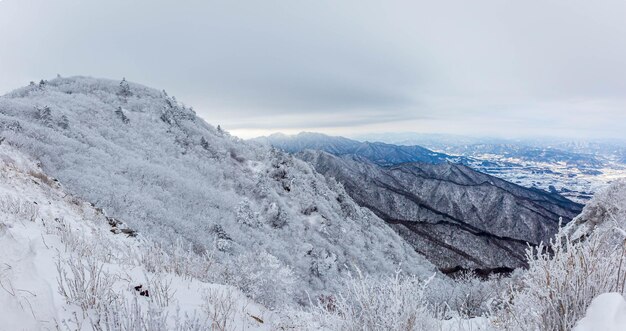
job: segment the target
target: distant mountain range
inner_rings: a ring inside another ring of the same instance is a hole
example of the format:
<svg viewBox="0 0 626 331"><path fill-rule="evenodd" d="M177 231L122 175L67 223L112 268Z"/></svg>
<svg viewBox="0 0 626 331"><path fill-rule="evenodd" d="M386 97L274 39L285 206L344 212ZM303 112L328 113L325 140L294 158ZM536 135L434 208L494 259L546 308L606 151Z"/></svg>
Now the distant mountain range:
<svg viewBox="0 0 626 331"><path fill-rule="evenodd" d="M359 136L357 140L377 141L404 146L420 145L438 152L462 157L481 162L461 162L475 169L518 184L559 193L575 201L584 203L590 199L595 192L617 179L626 176L626 142L618 140L595 140L548 138L520 139L480 138L455 135L406 133L384 133Z"/></svg>
<svg viewBox="0 0 626 331"><path fill-rule="evenodd" d="M449 154L475 158L490 154L517 159L521 161L555 163L562 163L581 168L600 167L612 160L621 160L626 159L626 150L623 142L615 141L575 141L551 138L539 139L510 139L469 137L456 135L435 134L399 133L386 133L382 134L371 134L358 136L355 140L360 141L375 141L404 146L418 145L434 150Z"/></svg>
<svg viewBox="0 0 626 331"><path fill-rule="evenodd" d="M582 205L572 202L557 194L523 187L474 170L464 165L452 163L456 158L417 146L402 146L380 143L357 142L349 139L309 133L293 136L275 135L262 139L277 147L293 153L314 166L317 171L342 183L349 195L360 205L368 208L390 224L403 238L444 272L472 269L487 273L494 271L508 271L525 265L524 252L528 244L534 245L547 240L557 232L560 218L566 223L582 211Z"/></svg>
<svg viewBox="0 0 626 331"><path fill-rule="evenodd" d="M447 162L464 163L468 163L473 160L464 157L452 156L447 154L435 152L426 148L417 145L409 146L396 145L379 142L362 142L342 137L335 137L317 133L307 132L303 132L296 135L287 135L279 133L268 136L255 139L257 141L265 142L275 147L290 153L294 153L309 149L314 150L321 150L336 155L356 155L361 156L381 166L398 164L408 162L417 162L437 164Z"/></svg>
<svg viewBox="0 0 626 331"><path fill-rule="evenodd" d="M441 163L450 162L468 165L477 168L488 166L517 165L524 162L563 164L581 169L596 169L603 166L607 161L605 157L585 151L573 151L551 147L545 147L530 145L520 142L504 140L472 140L466 137L454 142L454 136L448 137L440 135L402 140L398 143L391 143L376 141L360 141L342 137L330 136L318 133L303 132L296 135L287 135L279 133L255 139L259 141L264 141L287 152L293 153L307 149L322 150L335 155L346 155L350 154L362 156L379 165L392 165L406 162ZM501 158L496 163L489 159L489 155L496 155Z"/></svg>

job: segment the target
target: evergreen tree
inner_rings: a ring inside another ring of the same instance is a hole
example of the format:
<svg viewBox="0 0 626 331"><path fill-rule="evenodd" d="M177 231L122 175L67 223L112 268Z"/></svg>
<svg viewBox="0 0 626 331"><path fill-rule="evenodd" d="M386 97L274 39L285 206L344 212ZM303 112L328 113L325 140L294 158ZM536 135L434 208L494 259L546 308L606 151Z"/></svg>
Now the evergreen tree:
<svg viewBox="0 0 626 331"><path fill-rule="evenodd" d="M200 143L201 147L206 150L209 150L210 148L210 146L207 140L203 137L202 136Z"/></svg>
<svg viewBox="0 0 626 331"><path fill-rule="evenodd" d="M125 78L123 78L119 85L119 88L118 95L125 98L132 96L132 91L131 93L130 87L128 83Z"/></svg>

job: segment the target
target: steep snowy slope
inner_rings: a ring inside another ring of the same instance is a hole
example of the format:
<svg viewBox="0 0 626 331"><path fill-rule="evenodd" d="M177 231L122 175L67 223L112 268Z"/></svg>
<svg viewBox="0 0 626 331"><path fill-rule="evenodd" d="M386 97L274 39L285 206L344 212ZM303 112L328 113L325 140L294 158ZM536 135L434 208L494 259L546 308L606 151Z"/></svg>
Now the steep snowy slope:
<svg viewBox="0 0 626 331"><path fill-rule="evenodd" d="M176 251L169 252L140 236L128 236L122 232L112 231L112 219L106 217L103 212L64 191L58 182L44 174L38 166L6 143L0 144L0 253L0 330L175 330L194 330L221 329L222 325L234 330L269 330L274 315L263 307L252 302L235 288L203 282L194 276L201 274L201 259L179 245ZM124 224L116 224L115 229L125 229ZM231 305L227 312L222 305ZM134 286L141 286L140 292Z"/></svg>
<svg viewBox="0 0 626 331"><path fill-rule="evenodd" d="M296 298L304 302L308 296L335 290L340 277L357 267L367 274L389 274L400 267L411 274L431 274L435 268L418 254L378 217L354 203L342 187L318 174L307 163L267 147L242 141L196 117L194 111L163 92L130 83L82 77L56 79L22 88L0 97L0 137L40 162L45 172L60 179L68 191L108 211L112 217L121 219L133 229L163 243L171 243L181 238L199 254L215 251L218 267L211 275L218 281L236 285L261 303L272 307L287 303Z"/></svg>
<svg viewBox="0 0 626 331"><path fill-rule="evenodd" d="M542 241L547 242L557 231L560 216L567 222L580 212L581 206L557 195L537 190L527 189L482 173L477 172L465 166L452 164L428 164L406 163L389 167L381 167L361 157L355 156L338 157L321 151L306 151L297 155L312 164L319 172L340 181L352 198L362 206L367 207L396 228L398 232L420 252L442 269L452 271L458 267L473 269L515 268L525 265L525 251L528 243L535 245Z"/></svg>

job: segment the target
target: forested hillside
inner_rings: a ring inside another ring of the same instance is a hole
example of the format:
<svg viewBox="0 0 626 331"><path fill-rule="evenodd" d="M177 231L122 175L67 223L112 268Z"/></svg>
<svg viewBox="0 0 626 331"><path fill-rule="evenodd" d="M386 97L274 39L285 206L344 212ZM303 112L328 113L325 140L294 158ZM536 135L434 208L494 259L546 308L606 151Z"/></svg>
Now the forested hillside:
<svg viewBox="0 0 626 331"><path fill-rule="evenodd" d="M256 299L270 307L294 301L306 302L308 295L336 289L339 276L358 269L368 274L387 274L401 268L412 274L432 274L434 267L406 244L381 220L369 211L356 205L340 185L317 174L311 166L287 154L233 137L223 130L209 125L195 115L194 111L166 93L133 83L80 77L43 81L14 91L0 98L0 137L41 162L43 170L63 182L68 191L108 211L111 216L122 220L135 230L159 241L169 243L181 239L198 253L215 252L222 264L215 276L237 285Z"/></svg>

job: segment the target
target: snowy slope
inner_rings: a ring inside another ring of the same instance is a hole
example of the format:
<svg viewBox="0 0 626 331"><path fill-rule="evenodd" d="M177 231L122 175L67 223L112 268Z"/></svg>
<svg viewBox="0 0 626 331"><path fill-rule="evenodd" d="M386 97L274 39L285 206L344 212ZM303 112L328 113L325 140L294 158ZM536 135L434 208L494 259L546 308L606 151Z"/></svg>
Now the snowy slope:
<svg viewBox="0 0 626 331"><path fill-rule="evenodd" d="M99 210L64 191L60 184L44 174L38 166L15 149L4 143L0 145L0 267L0 308L0 330L43 330L70 329L91 330L94 323L104 330L144 329L157 330L165 328L183 330L196 328L207 329L227 323L229 329L269 329L272 315L267 309L250 301L243 293L229 286L209 284L195 279L192 272L182 272L183 259L178 259L178 270L172 260L163 259L158 263L145 257L156 253L165 254L144 238L128 236L122 233L114 234L106 216ZM148 296L142 296L133 288L142 284L142 290L148 290ZM228 311L219 305L223 303L233 304ZM61 289L65 290L68 296L61 295ZM86 283L79 282L84 275ZM183 253L178 257L190 256Z"/></svg>
<svg viewBox="0 0 626 331"><path fill-rule="evenodd" d="M339 184L320 175L308 164L291 156L262 145L242 141L196 117L194 111L165 93L136 84L83 77L57 79L19 89L0 98L0 137L40 162L45 172L60 179L67 191L105 210L145 236L167 245L182 238L184 245L191 245L195 253L216 255L214 270L205 280L236 285L257 301L272 307L296 301L307 302L308 297L337 290L341 278L357 268L369 275L389 275L399 268L411 274L431 275L435 268L407 244L377 216L354 203Z"/></svg>
<svg viewBox="0 0 626 331"><path fill-rule="evenodd" d="M595 298L587 310L585 317L578 321L573 331L593 331L597 330L610 331L623 331L626 324L626 301L620 293L604 293Z"/></svg>

